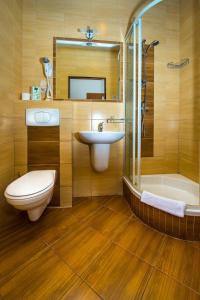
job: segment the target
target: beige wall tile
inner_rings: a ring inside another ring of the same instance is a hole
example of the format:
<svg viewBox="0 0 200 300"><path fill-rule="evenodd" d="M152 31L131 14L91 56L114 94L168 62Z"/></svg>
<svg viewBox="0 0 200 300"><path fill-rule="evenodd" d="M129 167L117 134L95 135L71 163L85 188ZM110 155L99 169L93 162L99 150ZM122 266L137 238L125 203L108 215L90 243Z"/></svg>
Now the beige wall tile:
<svg viewBox="0 0 200 300"><path fill-rule="evenodd" d="M92 185L91 178L91 174L86 172L87 173L80 174L79 171L75 170L74 172L73 170L73 189L72 187L73 193L73 197L88 197L92 196L92 191L91 189Z"/></svg>
<svg viewBox="0 0 200 300"><path fill-rule="evenodd" d="M71 119L61 119L60 122L60 140L63 141L71 141L72 139L72 132L73 120Z"/></svg>
<svg viewBox="0 0 200 300"><path fill-rule="evenodd" d="M3 162L0 165L0 174L2 173L6 173L8 169L13 169L13 174L14 172L14 147L13 143L9 143L3 144L5 143L0 143L0 150L1 148L0 155L0 162Z"/></svg>
<svg viewBox="0 0 200 300"><path fill-rule="evenodd" d="M96 196L113 195L121 195L122 193L122 183L121 174L117 174L113 172L108 176L109 175L102 176L99 174L97 174L93 175L92 180L92 196Z"/></svg>
<svg viewBox="0 0 200 300"><path fill-rule="evenodd" d="M61 118L63 118L72 119L73 111L73 103L69 101L59 101L59 106L61 114Z"/></svg>
<svg viewBox="0 0 200 300"><path fill-rule="evenodd" d="M7 170L5 171L6 172L0 173L0 179L1 177L0 184L0 198L3 199L4 197L4 192L8 184L12 182L12 181L14 177L13 166L12 164L9 169L8 167Z"/></svg>
<svg viewBox="0 0 200 300"><path fill-rule="evenodd" d="M0 141L4 143L12 143L13 141L13 118L1 117L0 120Z"/></svg>
<svg viewBox="0 0 200 300"><path fill-rule="evenodd" d="M179 36L180 32L179 25L179 0L169 0L156 6L147 14L143 17L143 35L149 44L152 40L159 40L160 44L154 49L154 157L148 158L142 158L142 174L171 173L178 173L178 166L177 162L178 158L178 142L180 109L179 104L179 93L180 75L179 70L172 70L167 68L167 63L171 61L179 61L180 57L179 48Z"/></svg>
<svg viewBox="0 0 200 300"><path fill-rule="evenodd" d="M14 141L18 142L27 141L27 127L25 123L25 118L15 118L14 121Z"/></svg>
<svg viewBox="0 0 200 300"><path fill-rule="evenodd" d="M199 91L199 86L198 82L200 81L199 55L200 47L198 26L196 25L199 23L200 13L198 5L198 1L192 0L193 1L180 0L180 53L181 57L188 57L190 60L190 64L186 67L180 70L180 121L179 144L179 172L183 175L190 178L195 181L199 182L199 128L200 130L199 121L199 110L200 112L198 89Z"/></svg>
<svg viewBox="0 0 200 300"><path fill-rule="evenodd" d="M17 178L27 173L28 169L27 168L27 164L23 165L16 165L15 163L14 174L15 178Z"/></svg>
<svg viewBox="0 0 200 300"><path fill-rule="evenodd" d="M82 196L91 196L91 188L92 170L90 162L89 149L90 148L86 145L78 142L79 141L74 140L73 143L73 196L77 197Z"/></svg>
<svg viewBox="0 0 200 300"><path fill-rule="evenodd" d="M72 163L72 142L70 141L66 142L60 142L60 164L67 164Z"/></svg>
<svg viewBox="0 0 200 300"><path fill-rule="evenodd" d="M74 101L73 104L73 118L76 120L82 120L82 119L86 120L90 120L92 116L92 102L88 102L82 103L78 101Z"/></svg>
<svg viewBox="0 0 200 300"><path fill-rule="evenodd" d="M72 207L72 188L70 187L63 187L63 185L60 189L60 206L63 207Z"/></svg>
<svg viewBox="0 0 200 300"><path fill-rule="evenodd" d="M0 201L4 197L3 193L6 186L14 177L14 129L15 125L13 117L14 117L14 101L17 99L22 86L22 13L22 2L15 0L11 1L0 1L0 18L1 22L0 31L1 40L0 51L1 61L0 100L0 141L1 145L0 162Z"/></svg>
<svg viewBox="0 0 200 300"><path fill-rule="evenodd" d="M15 160L15 164L18 165L26 165L27 163L27 143L26 141L24 142L15 142L14 152Z"/></svg>
<svg viewBox="0 0 200 300"><path fill-rule="evenodd" d="M86 131L91 130L91 120L74 119L73 119L73 137L75 137L75 133L76 134L80 131Z"/></svg>
<svg viewBox="0 0 200 300"><path fill-rule="evenodd" d="M61 164L60 167L60 184L61 186L72 187L72 164Z"/></svg>
<svg viewBox="0 0 200 300"><path fill-rule="evenodd" d="M115 118L124 118L124 104L122 103L111 103L101 102L103 103L97 102L93 102L92 105L92 120L97 119L97 120L110 118L112 116Z"/></svg>

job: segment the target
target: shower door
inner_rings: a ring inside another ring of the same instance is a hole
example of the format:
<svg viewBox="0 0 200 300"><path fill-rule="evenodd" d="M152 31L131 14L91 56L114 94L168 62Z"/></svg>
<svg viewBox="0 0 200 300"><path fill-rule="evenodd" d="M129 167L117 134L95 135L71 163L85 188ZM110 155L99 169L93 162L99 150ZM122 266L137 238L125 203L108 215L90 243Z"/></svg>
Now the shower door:
<svg viewBox="0 0 200 300"><path fill-rule="evenodd" d="M127 36L125 43L125 100L126 98L125 105L125 174L128 180L129 179L132 183L133 177L133 31L131 28L131 30Z"/></svg>
<svg viewBox="0 0 200 300"><path fill-rule="evenodd" d="M134 23L126 37L125 44L125 176L139 191L140 187L140 178L141 136L141 66L142 55L141 30L141 19L139 19Z"/></svg>

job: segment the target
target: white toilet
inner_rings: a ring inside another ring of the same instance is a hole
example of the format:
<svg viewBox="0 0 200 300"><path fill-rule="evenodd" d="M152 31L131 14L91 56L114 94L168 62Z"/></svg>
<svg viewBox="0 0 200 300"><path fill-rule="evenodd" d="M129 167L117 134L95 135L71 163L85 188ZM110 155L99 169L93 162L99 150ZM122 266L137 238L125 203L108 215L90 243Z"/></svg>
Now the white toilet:
<svg viewBox="0 0 200 300"><path fill-rule="evenodd" d="M39 219L45 209L51 200L52 199L53 191L55 183L56 175L56 170L41 170L39 171L32 171L22 176L11 183L6 189L4 194L8 203L15 207L16 209L23 210L27 210L28 216L31 221L35 221Z"/></svg>

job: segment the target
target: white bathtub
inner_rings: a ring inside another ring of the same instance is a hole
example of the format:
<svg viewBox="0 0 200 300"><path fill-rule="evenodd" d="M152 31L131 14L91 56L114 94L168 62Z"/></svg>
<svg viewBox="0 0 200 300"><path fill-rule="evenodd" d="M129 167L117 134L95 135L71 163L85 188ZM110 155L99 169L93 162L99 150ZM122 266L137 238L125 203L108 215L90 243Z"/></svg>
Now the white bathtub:
<svg viewBox="0 0 200 300"><path fill-rule="evenodd" d="M191 205L200 205L199 198L199 184L179 174L162 174L160 175L142 175L141 178L141 189L144 190L148 191L157 195L176 200L184 201L186 204Z"/></svg>
<svg viewBox="0 0 200 300"><path fill-rule="evenodd" d="M199 188L200 188L199 184L179 174L160 174L156 175L141 175L141 191L145 190L157 195L176 200L184 201L187 205L185 213L188 215L200 215L200 211ZM130 185L130 181L125 179L132 191L137 195L141 195L134 187Z"/></svg>

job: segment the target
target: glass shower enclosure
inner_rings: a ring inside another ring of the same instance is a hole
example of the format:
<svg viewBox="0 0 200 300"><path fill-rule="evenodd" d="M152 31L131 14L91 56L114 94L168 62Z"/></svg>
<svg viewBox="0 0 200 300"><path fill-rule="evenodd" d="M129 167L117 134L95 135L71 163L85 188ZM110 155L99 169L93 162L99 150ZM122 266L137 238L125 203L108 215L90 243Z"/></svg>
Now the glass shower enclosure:
<svg viewBox="0 0 200 300"><path fill-rule="evenodd" d="M127 35L125 45L125 56L126 54L125 63L125 96L126 100L125 105L125 150L126 150L125 157L125 173L128 179L132 182L134 186L139 188L140 184L140 157L141 145L140 146L141 127L141 69L136 67L141 63L141 43L139 43L139 36L141 33L141 18L138 23L134 23Z"/></svg>
<svg viewBox="0 0 200 300"><path fill-rule="evenodd" d="M200 142L199 136L200 128L199 118L200 114L199 95L200 66L199 61L200 41L199 36L198 25L200 14L199 0L188 1L184 0L154 0L144 7L136 16L125 38L124 80L125 104L125 134L124 179L133 191L140 195L144 190L159 196L174 200L185 201L188 206L200 206L199 198Z"/></svg>
<svg viewBox="0 0 200 300"><path fill-rule="evenodd" d="M145 13L163 0L155 0L150 3L146 6L142 10L135 19L126 36L125 41L125 61L124 65L125 75L125 140L124 174L126 179L133 185L136 190L140 191L141 187L141 142L142 132L141 134L142 126L142 58L142 48L143 44L142 31L142 18Z"/></svg>

